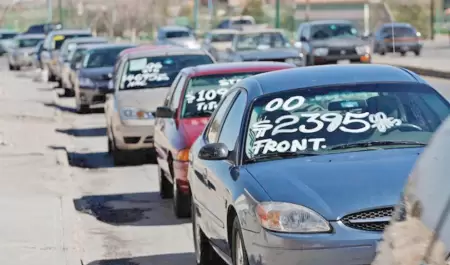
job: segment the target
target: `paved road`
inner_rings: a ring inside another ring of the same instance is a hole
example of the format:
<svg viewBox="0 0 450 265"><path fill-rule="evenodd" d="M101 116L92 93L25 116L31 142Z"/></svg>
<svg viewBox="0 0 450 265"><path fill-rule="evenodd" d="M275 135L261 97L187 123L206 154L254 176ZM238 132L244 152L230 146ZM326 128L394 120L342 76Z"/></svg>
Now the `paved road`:
<svg viewBox="0 0 450 265"><path fill-rule="evenodd" d="M53 265L70 264L101 265L136 264L145 265L165 265L194 264L191 228L188 220L177 220L172 216L170 202L160 200L158 193L156 165L142 165L123 167L113 167L112 160L107 153L106 144L104 114L100 111L87 115L74 114L73 99L58 97L50 85L32 82L28 77L31 73L11 73L2 68L0 83L0 112L0 205L4 213L0 219L0 253L9 253L0 257L0 263L23 265ZM449 99L450 99L450 80L427 79ZM64 155L67 150L69 165L65 164Z"/></svg>

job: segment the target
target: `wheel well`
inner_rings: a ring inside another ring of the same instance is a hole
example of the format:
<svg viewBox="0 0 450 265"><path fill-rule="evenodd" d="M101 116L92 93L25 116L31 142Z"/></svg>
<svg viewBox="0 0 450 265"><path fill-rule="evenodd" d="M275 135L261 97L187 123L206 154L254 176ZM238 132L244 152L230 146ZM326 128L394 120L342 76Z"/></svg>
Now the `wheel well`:
<svg viewBox="0 0 450 265"><path fill-rule="evenodd" d="M231 250L232 239L233 225L234 220L237 215L237 213L233 206L229 206L227 213L227 221L226 226L227 224L227 230L228 244Z"/></svg>

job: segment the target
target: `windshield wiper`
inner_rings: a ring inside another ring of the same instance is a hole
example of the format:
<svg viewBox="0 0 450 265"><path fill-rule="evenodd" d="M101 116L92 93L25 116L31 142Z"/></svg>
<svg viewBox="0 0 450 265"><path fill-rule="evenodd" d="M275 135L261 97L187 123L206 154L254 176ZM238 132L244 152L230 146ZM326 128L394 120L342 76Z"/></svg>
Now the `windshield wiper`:
<svg viewBox="0 0 450 265"><path fill-rule="evenodd" d="M345 144L337 145L330 147L329 150L336 150L347 149L363 147L367 147L388 146L396 145L411 146L424 146L428 145L425 143L414 141L371 141L369 142L361 142Z"/></svg>
<svg viewBox="0 0 450 265"><path fill-rule="evenodd" d="M319 153L309 152L274 152L276 153L272 153L260 155L250 158L246 160L248 163L252 163L270 159L273 158L287 158L298 157L315 156L320 155Z"/></svg>

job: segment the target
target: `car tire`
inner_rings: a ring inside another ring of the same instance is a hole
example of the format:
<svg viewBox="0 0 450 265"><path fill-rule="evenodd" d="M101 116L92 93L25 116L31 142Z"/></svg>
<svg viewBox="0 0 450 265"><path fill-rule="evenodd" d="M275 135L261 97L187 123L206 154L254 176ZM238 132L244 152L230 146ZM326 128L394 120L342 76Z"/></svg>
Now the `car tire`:
<svg viewBox="0 0 450 265"><path fill-rule="evenodd" d="M190 194L186 194L180 191L178 185L177 186L175 179L174 182L172 186L173 188L173 209L174 215L178 218L189 218L191 215L191 198Z"/></svg>
<svg viewBox="0 0 450 265"><path fill-rule="evenodd" d="M159 188L159 193L161 198L164 199L169 199L173 197L173 190L172 183L167 179L166 175L162 169L161 169L158 164L158 168Z"/></svg>
<svg viewBox="0 0 450 265"><path fill-rule="evenodd" d="M195 204L191 202L192 222L194 247L195 251L196 265L222 265L226 264L214 250L211 245L209 241L206 237L202 231L200 226L197 222L197 218L196 213ZM193 202L192 196L191 201Z"/></svg>
<svg viewBox="0 0 450 265"><path fill-rule="evenodd" d="M13 65L9 64L9 70L11 71L15 71L15 67Z"/></svg>
<svg viewBox="0 0 450 265"><path fill-rule="evenodd" d="M123 151L119 150L115 145L113 141L112 142L112 148L113 146L112 155L113 161L115 166L121 166L126 165L126 159Z"/></svg>
<svg viewBox="0 0 450 265"><path fill-rule="evenodd" d="M402 57L406 56L406 52L405 51L401 51L400 54Z"/></svg>
<svg viewBox="0 0 450 265"><path fill-rule="evenodd" d="M384 56L386 54L385 50L380 50L379 53L379 55Z"/></svg>
<svg viewBox="0 0 450 265"><path fill-rule="evenodd" d="M232 258L232 264L235 265L249 265L247 254L244 243L243 238L242 232L240 224L238 217L235 217L233 222L232 239L232 245L231 243L232 249L231 248Z"/></svg>
<svg viewBox="0 0 450 265"><path fill-rule="evenodd" d="M66 88L64 88L64 96L67 97L73 97L74 95L74 91L70 89Z"/></svg>
<svg viewBox="0 0 450 265"><path fill-rule="evenodd" d="M112 141L108 135L107 143L108 151L109 154L112 154L113 150L114 150Z"/></svg>
<svg viewBox="0 0 450 265"><path fill-rule="evenodd" d="M421 51L419 50L415 50L417 51L414 51L415 56L420 56L421 55Z"/></svg>
<svg viewBox="0 0 450 265"><path fill-rule="evenodd" d="M90 112L90 106L85 104L79 104L77 107L77 113L80 114L86 114Z"/></svg>

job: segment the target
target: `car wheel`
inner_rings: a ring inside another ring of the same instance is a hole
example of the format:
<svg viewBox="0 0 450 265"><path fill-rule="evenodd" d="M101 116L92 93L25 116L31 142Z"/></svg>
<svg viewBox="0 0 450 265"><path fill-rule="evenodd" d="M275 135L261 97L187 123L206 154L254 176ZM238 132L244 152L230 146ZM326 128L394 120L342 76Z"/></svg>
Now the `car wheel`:
<svg viewBox="0 0 450 265"><path fill-rule="evenodd" d="M241 228L238 217L235 217L233 224L232 239L232 259L233 265L249 265L247 254L243 240L243 238Z"/></svg>
<svg viewBox="0 0 450 265"><path fill-rule="evenodd" d="M9 64L9 69L10 71L14 71L15 69L13 65Z"/></svg>
<svg viewBox="0 0 450 265"><path fill-rule="evenodd" d="M159 181L160 197L163 199L168 199L173 197L173 189L172 185L168 179L167 178L163 170L158 166L158 175Z"/></svg>
<svg viewBox="0 0 450 265"><path fill-rule="evenodd" d="M56 80L56 78L51 72L49 68L47 74L48 72L48 81L51 82L55 82Z"/></svg>
<svg viewBox="0 0 450 265"><path fill-rule="evenodd" d="M382 57L383 56L386 54L385 50L380 50L379 53Z"/></svg>
<svg viewBox="0 0 450 265"><path fill-rule="evenodd" d="M64 88L64 96L67 97L73 97L74 95L74 94L73 90L66 88Z"/></svg>
<svg viewBox="0 0 450 265"><path fill-rule="evenodd" d="M114 142L114 140L112 140L112 155L113 161L115 166L122 166L126 164L126 159L124 155L123 151L122 151L118 149L117 148Z"/></svg>
<svg viewBox="0 0 450 265"><path fill-rule="evenodd" d="M401 51L400 54L402 57L406 56L406 52L405 51Z"/></svg>
<svg viewBox="0 0 450 265"><path fill-rule="evenodd" d="M113 151L113 146L111 145L113 145L112 141L108 135L107 143L108 147L108 152L110 155Z"/></svg>
<svg viewBox="0 0 450 265"><path fill-rule="evenodd" d="M421 52L420 50L415 50L417 51L414 51L415 56L420 56Z"/></svg>
<svg viewBox="0 0 450 265"><path fill-rule="evenodd" d="M225 264L225 263L214 250L206 237L203 233L200 226L197 222L197 219L195 205L194 203L191 204L193 235L194 247L195 251L196 263L198 265L221 265ZM193 201L191 196L192 203Z"/></svg>
<svg viewBox="0 0 450 265"><path fill-rule="evenodd" d="M172 186L173 188L173 209L174 213L177 218L186 218L190 217L191 213L191 196L180 191L177 185L175 179L174 182Z"/></svg>
<svg viewBox="0 0 450 265"><path fill-rule="evenodd" d="M61 80L57 80L57 87L59 88L63 88L63 84Z"/></svg>

